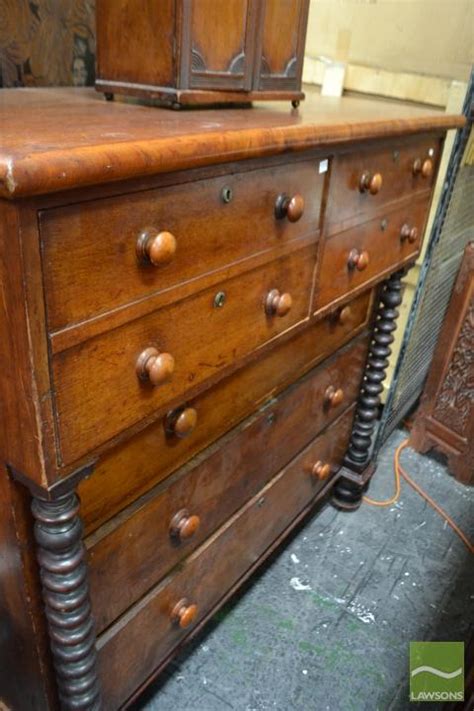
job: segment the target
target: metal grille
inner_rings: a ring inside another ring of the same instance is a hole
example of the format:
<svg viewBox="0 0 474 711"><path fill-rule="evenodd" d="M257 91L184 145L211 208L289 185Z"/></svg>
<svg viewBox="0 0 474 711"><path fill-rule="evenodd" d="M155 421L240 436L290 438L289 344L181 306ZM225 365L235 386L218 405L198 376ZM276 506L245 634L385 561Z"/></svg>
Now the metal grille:
<svg viewBox="0 0 474 711"><path fill-rule="evenodd" d="M422 266L407 326L375 443L375 451L379 450L382 444L409 411L421 394L429 368L465 246L474 236L474 166L460 165L473 124L474 72L469 85L464 106L464 112L468 120L466 127L457 133L448 167L445 182L430 237L425 259Z"/></svg>

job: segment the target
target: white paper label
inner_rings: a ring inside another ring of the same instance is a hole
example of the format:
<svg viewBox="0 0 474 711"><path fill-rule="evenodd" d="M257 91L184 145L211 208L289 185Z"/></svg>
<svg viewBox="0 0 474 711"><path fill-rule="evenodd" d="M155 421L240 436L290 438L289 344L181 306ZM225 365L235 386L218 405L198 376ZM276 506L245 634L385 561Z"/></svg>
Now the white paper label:
<svg viewBox="0 0 474 711"><path fill-rule="evenodd" d="M321 160L319 164L319 175L328 171L328 159L323 159L325 160Z"/></svg>

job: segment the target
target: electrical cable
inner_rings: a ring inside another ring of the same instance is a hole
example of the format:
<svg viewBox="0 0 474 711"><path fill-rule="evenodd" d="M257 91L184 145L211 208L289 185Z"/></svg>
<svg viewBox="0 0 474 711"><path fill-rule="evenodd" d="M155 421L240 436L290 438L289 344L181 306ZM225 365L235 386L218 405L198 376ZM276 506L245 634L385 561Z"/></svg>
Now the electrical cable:
<svg viewBox="0 0 474 711"><path fill-rule="evenodd" d="M394 455L395 493L390 499L379 501L374 500L368 497L363 497L364 502L374 506L385 507L393 504L398 501L401 491L401 485L400 476L402 476L408 484L434 508L460 538L469 550L471 554L474 554L474 544L445 511L419 486L403 468L400 463L400 453L408 446L409 440L405 439L397 448Z"/></svg>

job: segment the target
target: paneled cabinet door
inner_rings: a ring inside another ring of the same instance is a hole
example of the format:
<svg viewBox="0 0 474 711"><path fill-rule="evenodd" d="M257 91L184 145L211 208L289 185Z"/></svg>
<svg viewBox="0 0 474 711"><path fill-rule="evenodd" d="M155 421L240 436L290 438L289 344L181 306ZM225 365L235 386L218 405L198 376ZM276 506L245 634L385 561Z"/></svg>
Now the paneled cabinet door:
<svg viewBox="0 0 474 711"><path fill-rule="evenodd" d="M306 29L309 7L309 0L262 0L258 3L260 15L258 22L259 29L256 44L256 59L255 64L256 72L253 84L253 88L257 90L290 90L299 88L303 60Z"/></svg>
<svg viewBox="0 0 474 711"><path fill-rule="evenodd" d="M254 61L256 18L259 3L252 0L183 0L182 9L181 74L180 88L247 91L252 89L252 73Z"/></svg>

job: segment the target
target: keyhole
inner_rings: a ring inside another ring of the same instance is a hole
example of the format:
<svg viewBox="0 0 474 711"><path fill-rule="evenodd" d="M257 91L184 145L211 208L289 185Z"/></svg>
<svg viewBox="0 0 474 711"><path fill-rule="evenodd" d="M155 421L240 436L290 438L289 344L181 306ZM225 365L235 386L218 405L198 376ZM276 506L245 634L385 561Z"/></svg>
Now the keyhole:
<svg viewBox="0 0 474 711"><path fill-rule="evenodd" d="M230 203L233 197L233 192L231 188L227 186L222 189L221 194L222 200L225 204Z"/></svg>
<svg viewBox="0 0 474 711"><path fill-rule="evenodd" d="M214 307L217 308L221 308L224 306L226 299L226 295L224 291L220 291L215 295L214 300Z"/></svg>

